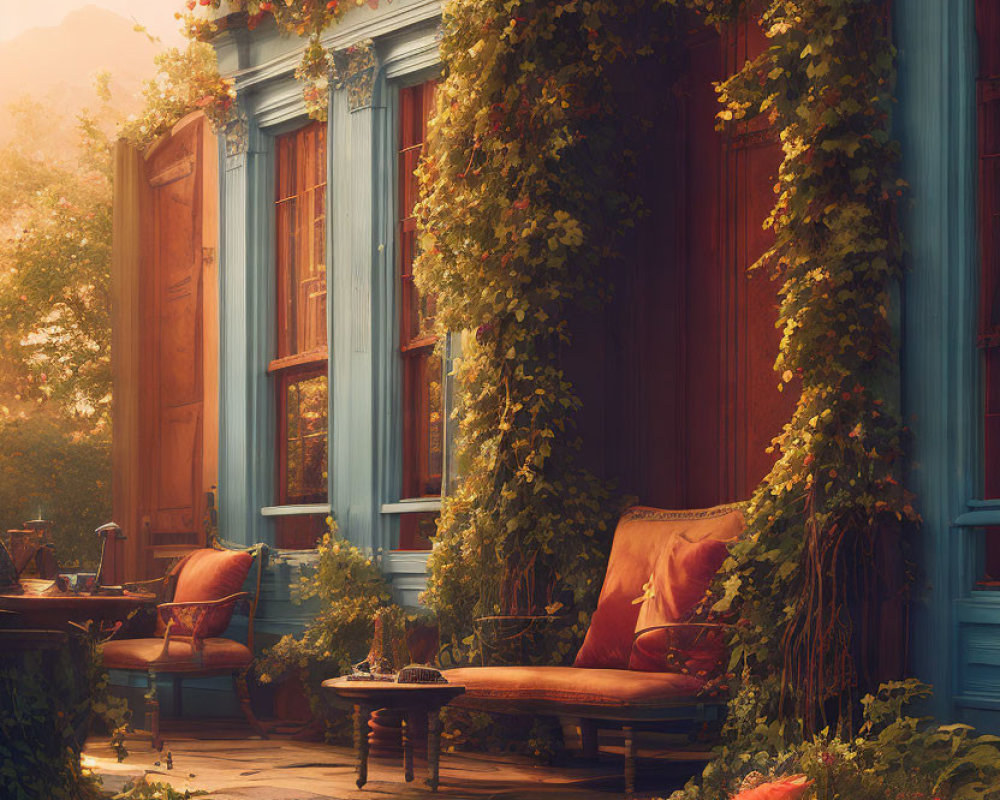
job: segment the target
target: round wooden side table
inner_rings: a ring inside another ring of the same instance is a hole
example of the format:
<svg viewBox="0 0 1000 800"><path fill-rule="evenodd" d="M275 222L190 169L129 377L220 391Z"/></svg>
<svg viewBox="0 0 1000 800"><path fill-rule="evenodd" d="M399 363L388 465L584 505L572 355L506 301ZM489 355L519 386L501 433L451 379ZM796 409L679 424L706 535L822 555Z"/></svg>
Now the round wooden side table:
<svg viewBox="0 0 1000 800"><path fill-rule="evenodd" d="M411 721L417 713L426 715L428 722L428 787L433 791L437 790L439 782L440 735L441 731L440 709L465 691L465 686L445 683L398 683L390 681L369 681L338 678L325 681L321 685L341 705L352 705L354 710L354 739L358 789L362 788L367 781L368 763L368 736L367 723L371 712L381 709L401 711L404 719L403 736L404 778L408 782L413 780L413 743L409 733L413 728Z"/></svg>

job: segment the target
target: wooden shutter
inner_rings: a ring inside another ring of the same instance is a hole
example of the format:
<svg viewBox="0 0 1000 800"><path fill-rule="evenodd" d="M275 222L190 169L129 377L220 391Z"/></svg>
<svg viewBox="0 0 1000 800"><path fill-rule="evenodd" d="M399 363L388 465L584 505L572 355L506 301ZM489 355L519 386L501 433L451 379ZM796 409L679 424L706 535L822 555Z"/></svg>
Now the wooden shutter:
<svg viewBox="0 0 1000 800"><path fill-rule="evenodd" d="M129 159L123 155L121 165L132 178L123 175L118 195L126 205L116 209L116 258L113 279L116 302L113 319L117 346L114 351L116 419L114 457L116 479L115 516L125 531L128 578L161 573L168 560L205 543L206 494L214 490L217 473L217 347L218 337L216 253L217 209L217 148L204 117L200 113L186 118L142 155L140 168L126 169Z"/></svg>

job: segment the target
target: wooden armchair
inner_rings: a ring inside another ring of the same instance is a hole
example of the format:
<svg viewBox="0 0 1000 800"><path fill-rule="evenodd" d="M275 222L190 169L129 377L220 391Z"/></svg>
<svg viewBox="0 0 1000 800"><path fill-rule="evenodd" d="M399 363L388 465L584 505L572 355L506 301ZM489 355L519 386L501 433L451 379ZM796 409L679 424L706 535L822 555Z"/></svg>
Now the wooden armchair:
<svg viewBox="0 0 1000 800"><path fill-rule="evenodd" d="M242 711L253 729L266 739L266 734L254 716L250 705L247 675L253 660L253 625L267 548L264 544L246 550L202 549L190 553L167 574L164 584L168 587L172 584L172 600L157 605L156 633L152 637L114 640L105 643L102 648L104 668L146 673L147 678L146 727L154 748L163 747L159 729L159 705L156 695L156 675L169 674L173 679L173 706L176 717L182 714L182 679L231 674ZM246 644L223 636L233 615L244 610L248 618ZM254 563L256 567L253 593L244 591L243 587Z"/></svg>

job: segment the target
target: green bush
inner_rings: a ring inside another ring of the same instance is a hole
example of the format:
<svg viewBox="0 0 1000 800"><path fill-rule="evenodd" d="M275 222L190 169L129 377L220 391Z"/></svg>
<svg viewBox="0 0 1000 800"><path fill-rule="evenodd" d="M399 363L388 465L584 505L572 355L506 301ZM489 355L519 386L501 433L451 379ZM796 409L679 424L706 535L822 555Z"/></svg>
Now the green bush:
<svg viewBox="0 0 1000 800"><path fill-rule="evenodd" d="M94 779L83 773L80 755L91 717L91 694L101 675L95 662L93 644L84 636L74 636L56 651L37 649L24 651L6 650L0 654L0 796L6 800L90 800L101 796Z"/></svg>

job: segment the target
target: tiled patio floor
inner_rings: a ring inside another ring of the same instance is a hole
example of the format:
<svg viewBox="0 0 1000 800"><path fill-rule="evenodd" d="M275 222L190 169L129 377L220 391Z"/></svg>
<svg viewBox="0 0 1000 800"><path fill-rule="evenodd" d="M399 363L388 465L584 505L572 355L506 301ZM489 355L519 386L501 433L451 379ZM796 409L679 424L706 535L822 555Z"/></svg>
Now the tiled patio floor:
<svg viewBox="0 0 1000 800"><path fill-rule="evenodd" d="M380 800L384 798L427 800L435 796L424 787L425 763L417 761L415 782L404 783L401 764L374 758L370 763L368 784L360 792L355 785L353 754L349 749L282 738L260 739L252 736L240 723L187 719L164 726L165 747L161 754L140 743L129 744L129 757L119 765L105 738L93 737L87 744L83 761L101 776L106 790L119 791L126 781L147 775L149 780L166 782L178 789L207 790L210 800ZM572 759L557 767L543 767L520 757L470 754L443 754L441 760L441 785L437 797L447 800L459 798L475 800L612 800L621 796L623 789L621 755L604 751L597 764ZM682 784L695 767L648 756L639 762L639 797L663 797ZM166 769L166 753L171 752L173 769Z"/></svg>

